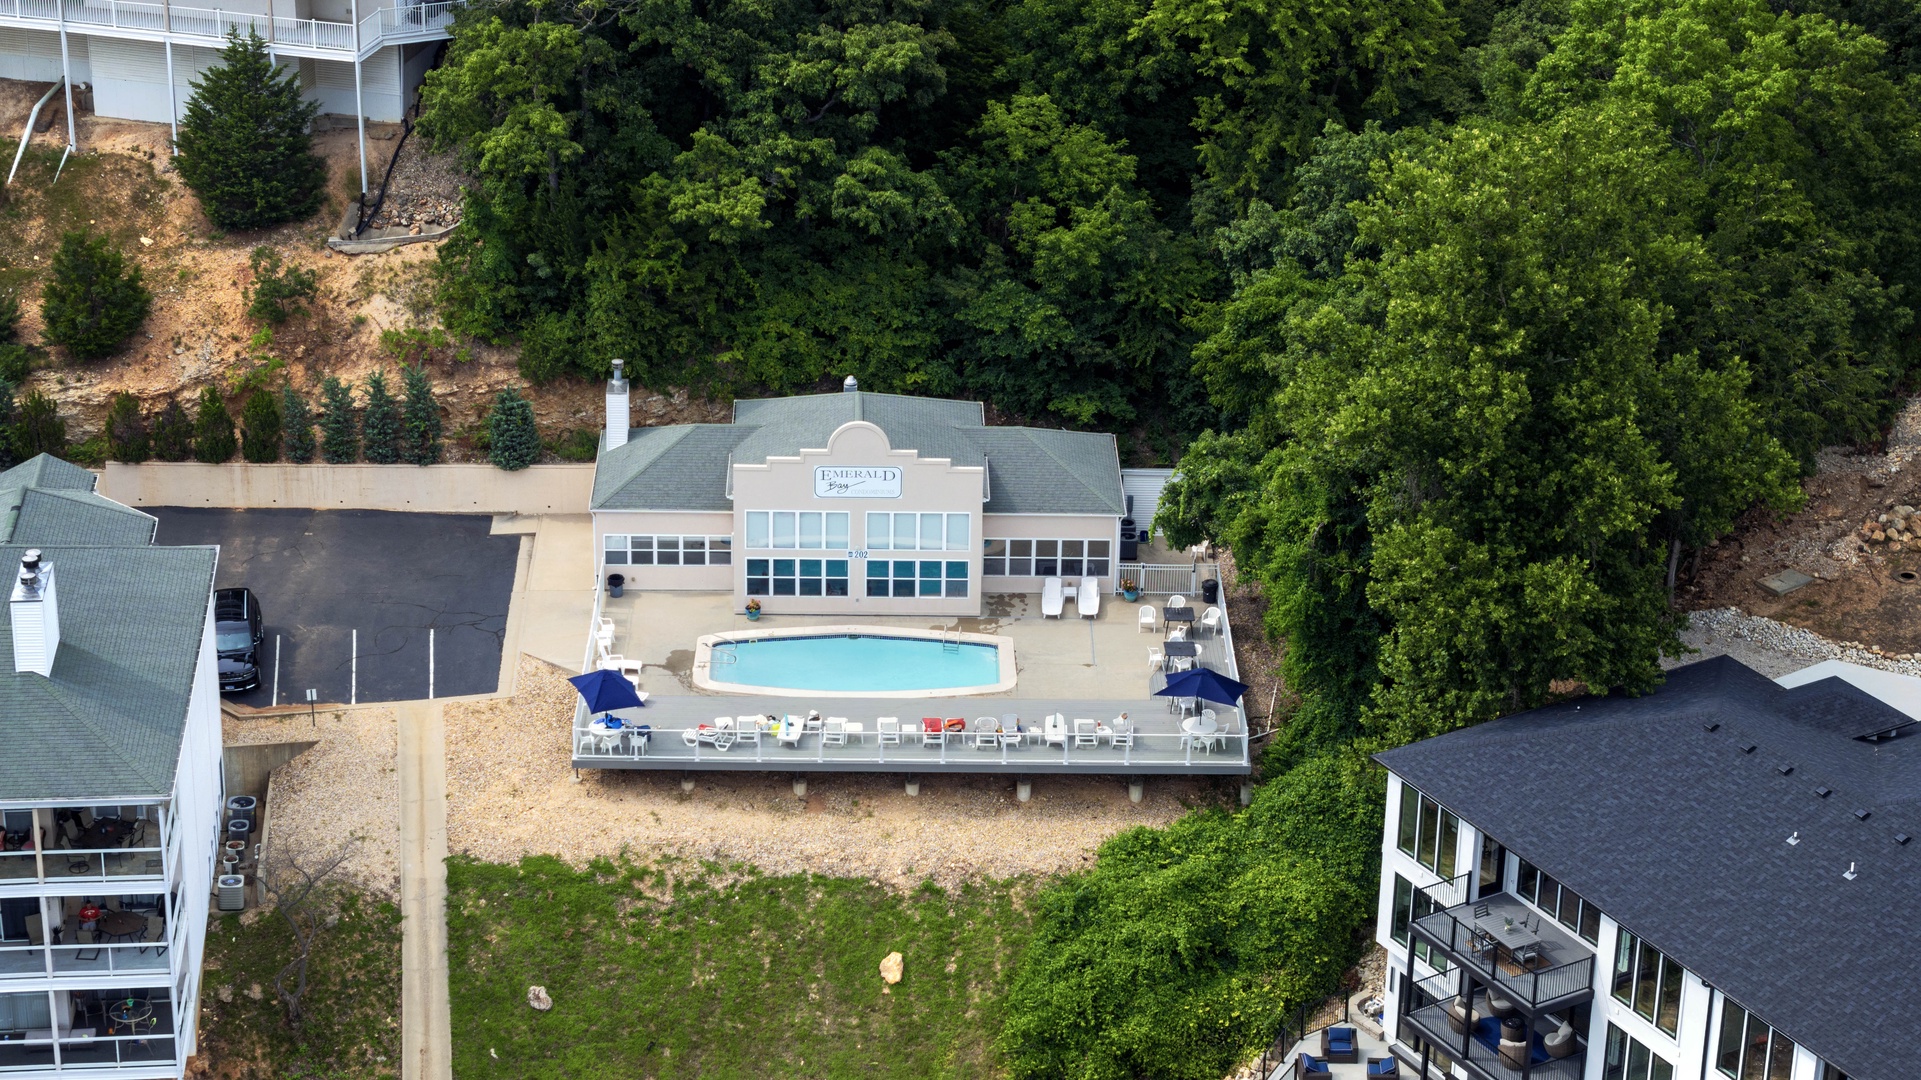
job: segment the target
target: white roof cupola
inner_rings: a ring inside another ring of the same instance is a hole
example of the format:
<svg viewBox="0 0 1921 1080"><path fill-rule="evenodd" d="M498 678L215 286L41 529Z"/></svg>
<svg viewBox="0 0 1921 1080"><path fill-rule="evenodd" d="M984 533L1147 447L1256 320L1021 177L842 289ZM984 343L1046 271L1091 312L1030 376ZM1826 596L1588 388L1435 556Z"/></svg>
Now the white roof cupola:
<svg viewBox="0 0 1921 1080"><path fill-rule="evenodd" d="M625 445L629 437L630 425L629 384L622 372L624 361L617 358L612 361L612 374L608 382L606 392L606 417L605 448L610 450Z"/></svg>
<svg viewBox="0 0 1921 1080"><path fill-rule="evenodd" d="M53 564L43 558L40 549L30 549L24 553L10 599L10 616L15 673L32 672L49 677L60 640L60 634Z"/></svg>

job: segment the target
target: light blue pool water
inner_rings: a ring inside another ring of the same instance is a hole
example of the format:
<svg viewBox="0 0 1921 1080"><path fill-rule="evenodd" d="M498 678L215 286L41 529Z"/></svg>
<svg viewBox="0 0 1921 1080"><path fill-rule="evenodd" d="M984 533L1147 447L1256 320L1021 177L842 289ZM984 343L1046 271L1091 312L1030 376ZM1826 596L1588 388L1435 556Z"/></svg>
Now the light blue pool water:
<svg viewBox="0 0 1921 1080"><path fill-rule="evenodd" d="M833 636L768 638L714 645L711 675L715 682L754 686L849 692L929 690L994 685L1000 678L997 646L966 643L957 646L932 639L839 635Z"/></svg>

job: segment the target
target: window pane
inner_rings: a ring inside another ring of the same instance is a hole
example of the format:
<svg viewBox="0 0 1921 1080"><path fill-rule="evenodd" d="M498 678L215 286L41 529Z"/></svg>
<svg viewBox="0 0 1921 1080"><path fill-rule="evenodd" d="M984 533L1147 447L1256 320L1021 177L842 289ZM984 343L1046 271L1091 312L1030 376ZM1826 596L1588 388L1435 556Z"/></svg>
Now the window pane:
<svg viewBox="0 0 1921 1080"><path fill-rule="evenodd" d="M1061 554L1064 559L1079 559L1084 553L1084 542L1080 540L1062 540L1061 545Z"/></svg>
<svg viewBox="0 0 1921 1080"><path fill-rule="evenodd" d="M710 565L730 565L732 537L708 537L708 561Z"/></svg>
<svg viewBox="0 0 1921 1080"><path fill-rule="evenodd" d="M1003 557L983 557L983 576L1004 576L1007 571L1007 560Z"/></svg>
<svg viewBox="0 0 1921 1080"><path fill-rule="evenodd" d="M942 583L939 578L925 579L920 581L919 595L938 597L942 595Z"/></svg>
<svg viewBox="0 0 1921 1080"><path fill-rule="evenodd" d="M895 598L906 597L912 597L916 595L917 587L917 581L910 579L894 579L894 594Z"/></svg>
<svg viewBox="0 0 1921 1080"><path fill-rule="evenodd" d="M1659 1003L1656 1015L1657 1026L1670 1035L1677 1034L1678 1014L1681 995L1683 968L1663 955L1661 962L1661 977Z"/></svg>
<svg viewBox="0 0 1921 1080"><path fill-rule="evenodd" d="M1009 558L1008 563L1008 576L1033 576L1033 560L1029 558Z"/></svg>
<svg viewBox="0 0 1921 1080"><path fill-rule="evenodd" d="M1653 1019L1656 994L1656 983L1659 968L1660 954L1643 940L1639 945L1634 1000L1634 1012L1648 1019Z"/></svg>
<svg viewBox="0 0 1921 1080"><path fill-rule="evenodd" d="M1026 539L1015 539L1010 541L1010 556L1030 559L1034 553L1034 541Z"/></svg>
<svg viewBox="0 0 1921 1080"><path fill-rule="evenodd" d="M1632 1005L1633 963L1636 945L1636 937L1631 933L1622 928L1617 934L1617 946L1612 985L1612 994L1618 1001Z"/></svg>
<svg viewBox="0 0 1921 1080"><path fill-rule="evenodd" d="M1394 941L1405 944L1409 935L1412 884L1396 873L1394 881L1393 908L1391 918L1391 934Z"/></svg>
<svg viewBox="0 0 1921 1080"><path fill-rule="evenodd" d="M1779 1031L1774 1031L1771 1038L1770 1061L1767 1076L1769 1080L1791 1080L1793 1056L1793 1043Z"/></svg>
<svg viewBox="0 0 1921 1080"><path fill-rule="evenodd" d="M1091 576L1100 577L1106 577L1110 575L1110 560L1103 558L1099 559L1089 558L1086 563L1086 573Z"/></svg>
<svg viewBox="0 0 1921 1080"><path fill-rule="evenodd" d="M798 580L799 590L799 595L806 596L822 596L823 585L821 579L817 577L803 577Z"/></svg>
<svg viewBox="0 0 1921 1080"><path fill-rule="evenodd" d="M968 594L968 582L964 579L959 580L949 580L945 582L945 596L952 598L965 598Z"/></svg>
<svg viewBox="0 0 1921 1080"><path fill-rule="evenodd" d="M778 549L792 549L796 547L797 540L796 527L796 514L792 512L774 512L772 516L772 547Z"/></svg>
<svg viewBox="0 0 1921 1080"><path fill-rule="evenodd" d="M869 512L866 516L866 546L871 549L888 551L891 547L891 513Z"/></svg>
<svg viewBox="0 0 1921 1080"><path fill-rule="evenodd" d="M751 596L764 596L770 594L770 586L769 579L764 577L748 577L746 581L746 593Z"/></svg>
<svg viewBox="0 0 1921 1080"><path fill-rule="evenodd" d="M1060 553L1060 542L1053 540L1036 540L1035 545L1036 549L1035 553L1037 557L1048 558L1057 558Z"/></svg>
<svg viewBox="0 0 1921 1080"><path fill-rule="evenodd" d="M773 575L777 577L791 577L795 575L796 559L772 559Z"/></svg>
<svg viewBox="0 0 1921 1080"><path fill-rule="evenodd" d="M871 579L876 578L885 578L889 576L889 563L885 560L870 560L867 565L866 576Z"/></svg>
<svg viewBox="0 0 1921 1080"><path fill-rule="evenodd" d="M822 514L818 512L803 512L798 515L799 519L799 548L817 550L822 547L824 541Z"/></svg>
<svg viewBox="0 0 1921 1080"><path fill-rule="evenodd" d="M1404 784L1401 788L1398 846L1402 852L1411 856L1415 854L1416 846L1419 796L1417 790Z"/></svg>
<svg viewBox="0 0 1921 1080"><path fill-rule="evenodd" d="M998 556L1004 557L1008 552L1008 541L1004 539L983 539L982 544L983 555L991 557Z"/></svg>
<svg viewBox="0 0 1921 1080"><path fill-rule="evenodd" d="M1111 541L1107 540L1088 540L1087 544L1086 553L1089 558L1106 558L1110 555Z"/></svg>
<svg viewBox="0 0 1921 1080"><path fill-rule="evenodd" d="M682 565L704 565L706 561L706 542L704 537L681 537Z"/></svg>
<svg viewBox="0 0 1921 1080"><path fill-rule="evenodd" d="M746 573L751 576L766 576L769 572L769 560L764 558L751 558L746 561Z"/></svg>
<svg viewBox="0 0 1921 1080"><path fill-rule="evenodd" d="M947 561L945 565L945 576L949 579L958 579L965 580L968 576L968 563L961 561Z"/></svg>
<svg viewBox="0 0 1921 1080"><path fill-rule="evenodd" d="M1420 801L1419 841L1416 858L1423 865L1431 869L1435 867L1437 846L1439 818L1439 809L1437 804L1423 796Z"/></svg>
<svg viewBox="0 0 1921 1080"><path fill-rule="evenodd" d="M889 579L869 577L865 594L869 597L885 597L889 595L890 589Z"/></svg>
<svg viewBox="0 0 1921 1080"><path fill-rule="evenodd" d="M849 514L845 512L832 512L825 515L825 525L826 531L825 548L844 550L849 547Z"/></svg>
<svg viewBox="0 0 1921 1080"><path fill-rule="evenodd" d="M1610 1023L1607 1030L1607 1040L1605 1061L1603 1075L1604 1080L1625 1080L1627 1048L1629 1040L1616 1026Z"/></svg>
<svg viewBox="0 0 1921 1080"><path fill-rule="evenodd" d="M1061 562L1061 574L1066 577L1077 578L1083 576L1083 560L1077 557L1064 557Z"/></svg>
<svg viewBox="0 0 1921 1080"><path fill-rule="evenodd" d="M1716 1067L1728 1077L1735 1077L1739 1066L1743 1024L1745 1019L1745 1011L1733 1001L1724 1001L1720 1035L1716 1055Z"/></svg>
<svg viewBox="0 0 1921 1080"><path fill-rule="evenodd" d="M964 551L970 548L970 539L969 516L965 514L947 514L946 519L946 540L945 549L951 551Z"/></svg>
<svg viewBox="0 0 1921 1080"><path fill-rule="evenodd" d="M825 561L825 575L829 577L837 577L844 578L848 576L848 560L835 560L831 559Z"/></svg>
<svg viewBox="0 0 1921 1080"><path fill-rule="evenodd" d="M604 563L611 565L628 565L627 537L623 535L609 535L605 538Z"/></svg>
<svg viewBox="0 0 1921 1080"><path fill-rule="evenodd" d="M746 516L745 544L750 549L766 549L769 545L770 540L769 513L764 511L748 511Z"/></svg>
<svg viewBox="0 0 1921 1080"><path fill-rule="evenodd" d="M895 560L893 564L893 576L897 579L913 579L916 575L916 562L909 560Z"/></svg>
<svg viewBox="0 0 1921 1080"><path fill-rule="evenodd" d="M1441 829L1437 873L1444 879L1450 879L1455 875L1458 844L1459 819L1444 810L1441 814Z"/></svg>
<svg viewBox="0 0 1921 1080"><path fill-rule="evenodd" d="M1520 895L1527 899L1532 900L1536 897L1539 885L1539 870L1524 859L1518 860L1517 890Z"/></svg>
<svg viewBox="0 0 1921 1080"><path fill-rule="evenodd" d="M1673 1066L1658 1055L1653 1055L1651 1065L1650 1080L1673 1080L1674 1073Z"/></svg>
<svg viewBox="0 0 1921 1080"><path fill-rule="evenodd" d="M1746 1030L1741 1073L1741 1080L1765 1080L1765 1068L1768 1038L1771 1033L1770 1028L1750 1014Z"/></svg>
<svg viewBox="0 0 1921 1080"><path fill-rule="evenodd" d="M849 583L847 577L830 577L825 579L826 595L837 597L844 597L849 595Z"/></svg>
<svg viewBox="0 0 1921 1080"><path fill-rule="evenodd" d="M1584 939L1591 943L1598 943L1600 913L1598 908L1584 903L1582 907L1580 923L1577 933Z"/></svg>
<svg viewBox="0 0 1921 1080"><path fill-rule="evenodd" d="M773 590L775 596L789 596L796 595L796 580L790 577L775 577L773 581Z"/></svg>
<svg viewBox="0 0 1921 1080"><path fill-rule="evenodd" d="M921 550L943 550L945 546L944 541L944 514L927 513L919 515Z"/></svg>
<svg viewBox="0 0 1921 1080"><path fill-rule="evenodd" d="M679 537L659 537L655 539L656 549L656 563L660 565L678 565L680 562Z"/></svg>
<svg viewBox="0 0 1921 1080"><path fill-rule="evenodd" d="M799 567L798 574L803 577L821 577L822 560L816 559L803 559L798 562Z"/></svg>
<svg viewBox="0 0 1921 1080"><path fill-rule="evenodd" d="M1646 1080L1650 1055L1648 1049L1637 1041L1629 1039L1629 1048L1626 1074L1629 1080Z"/></svg>
<svg viewBox="0 0 1921 1080"><path fill-rule="evenodd" d="M893 516L894 541L893 550L915 550L918 545L917 516L913 514L898 514Z"/></svg>

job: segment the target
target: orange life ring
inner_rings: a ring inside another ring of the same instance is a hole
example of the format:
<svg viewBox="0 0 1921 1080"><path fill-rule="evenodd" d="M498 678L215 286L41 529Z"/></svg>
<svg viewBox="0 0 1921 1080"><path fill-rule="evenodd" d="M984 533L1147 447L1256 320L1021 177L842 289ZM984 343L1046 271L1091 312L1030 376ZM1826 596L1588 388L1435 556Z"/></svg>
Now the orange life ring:
<svg viewBox="0 0 1921 1080"><path fill-rule="evenodd" d="M960 732L965 730L966 722L963 718L950 718L945 721L945 730L951 732Z"/></svg>

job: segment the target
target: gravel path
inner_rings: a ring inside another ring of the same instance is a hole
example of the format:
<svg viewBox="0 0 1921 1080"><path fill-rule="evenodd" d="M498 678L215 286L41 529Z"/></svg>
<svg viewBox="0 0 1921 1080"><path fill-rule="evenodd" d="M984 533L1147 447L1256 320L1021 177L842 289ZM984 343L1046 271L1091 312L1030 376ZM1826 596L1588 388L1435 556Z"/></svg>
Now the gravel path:
<svg viewBox="0 0 1921 1080"><path fill-rule="evenodd" d="M1132 805L1119 778L1035 777L1031 802L1017 803L1012 777L923 777L920 797L906 797L900 777L889 775L812 775L807 798L797 798L786 774L699 774L694 793L682 793L679 772L584 771L575 783L568 753L575 696L560 668L523 656L514 699L447 704L449 850L500 863L541 852L577 865L626 851L641 859L663 854L749 864L771 874L809 873L865 878L905 890L928 878L950 889L981 875L1000 879L1056 873L1084 866L1103 840L1132 825L1165 825L1197 805L1230 803L1239 796L1236 785L1201 779L1149 777L1143 804Z"/></svg>
<svg viewBox="0 0 1921 1080"><path fill-rule="evenodd" d="M394 709L380 706L320 714L312 724L306 715L277 718L223 718L224 737L227 744L273 743L318 740L318 744L276 770L268 812L273 845L316 855L331 852L344 842L353 844L354 852L341 869L341 876L362 889L394 901L399 899L399 825L400 803Z"/></svg>
<svg viewBox="0 0 1921 1080"><path fill-rule="evenodd" d="M1690 628L1681 635L1684 642L1701 652L1662 661L1667 668L1715 656L1728 655L1772 678L1827 660L1834 659L1906 675L1921 676L1921 654L1889 652L1857 642L1835 642L1805 629L1791 626L1772 619L1748 615L1732 607L1690 612Z"/></svg>

